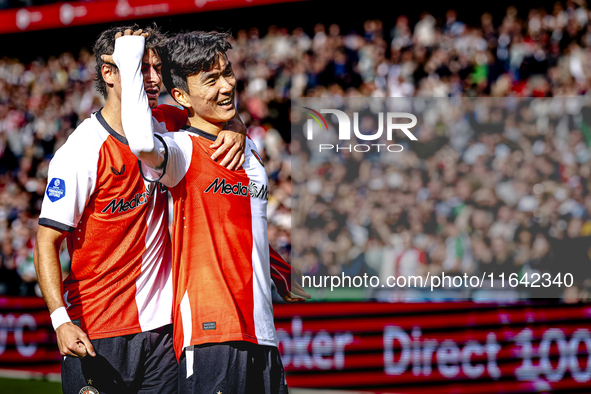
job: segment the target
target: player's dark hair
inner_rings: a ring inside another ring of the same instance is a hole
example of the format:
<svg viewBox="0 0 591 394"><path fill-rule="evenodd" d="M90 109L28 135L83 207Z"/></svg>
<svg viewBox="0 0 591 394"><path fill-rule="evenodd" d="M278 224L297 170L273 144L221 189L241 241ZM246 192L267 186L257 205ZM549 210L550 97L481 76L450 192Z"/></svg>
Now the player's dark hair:
<svg viewBox="0 0 591 394"><path fill-rule="evenodd" d="M93 49L96 60L96 68L95 85L98 92L106 99L107 97L107 85L102 76L102 65L106 63L101 59L101 55L110 55L114 53L115 39L115 35L119 32L123 32L128 29L135 31L140 28L138 24L132 24L134 25L113 27L102 32L94 44ZM151 25L142 29L144 33L150 33L145 41L146 50L150 49L160 56L167 39L166 35L162 33L155 22ZM116 71L118 71L117 67L113 65Z"/></svg>
<svg viewBox="0 0 591 394"><path fill-rule="evenodd" d="M227 40L232 36L228 33L195 31L194 32L180 33L168 39L161 57L163 82L169 92L174 88L182 89L189 94L187 78L202 71L208 71L213 68L220 54L224 54L233 47Z"/></svg>

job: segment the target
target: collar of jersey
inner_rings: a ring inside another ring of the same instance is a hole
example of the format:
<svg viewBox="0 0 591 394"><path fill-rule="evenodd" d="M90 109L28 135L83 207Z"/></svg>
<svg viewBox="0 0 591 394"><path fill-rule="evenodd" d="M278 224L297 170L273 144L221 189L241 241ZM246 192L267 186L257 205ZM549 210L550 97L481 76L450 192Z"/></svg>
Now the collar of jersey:
<svg viewBox="0 0 591 394"><path fill-rule="evenodd" d="M214 141L218 138L215 135L208 133L204 131L188 125L184 125L183 127L182 125L182 129L187 131L191 133L193 133L208 139L212 141Z"/></svg>
<svg viewBox="0 0 591 394"><path fill-rule="evenodd" d="M106 129L108 133L120 142L128 146L128 142L126 138L118 133L114 130L112 128L106 121L102 115L101 110L102 112L102 109L97 112L96 113L96 117L100 124Z"/></svg>

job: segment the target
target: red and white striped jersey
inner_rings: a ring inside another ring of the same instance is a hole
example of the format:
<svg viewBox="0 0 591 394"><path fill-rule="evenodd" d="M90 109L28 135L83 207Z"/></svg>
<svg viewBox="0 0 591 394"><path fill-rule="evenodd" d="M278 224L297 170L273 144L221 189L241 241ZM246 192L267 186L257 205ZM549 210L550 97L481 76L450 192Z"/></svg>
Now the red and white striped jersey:
<svg viewBox="0 0 591 394"><path fill-rule="evenodd" d="M91 339L126 335L150 330L171 323L172 293L170 236L168 231L167 189L161 185L144 181L140 174L137 158L132 154L124 137L114 131L106 122L99 111L83 122L56 153L50 164L47 188L38 224L69 232L67 239L69 253L72 261L70 274L63 283L63 296L70 319L80 319L82 329L86 331Z"/></svg>
<svg viewBox="0 0 591 394"><path fill-rule="evenodd" d="M292 282L292 267L269 245L270 260L271 278L277 289L278 294L282 297L290 294ZM167 131L176 131L185 126L188 117L185 109L180 109L176 107L168 105L161 105L157 108L152 110L153 117L160 126L158 130L161 134Z"/></svg>
<svg viewBox="0 0 591 394"><path fill-rule="evenodd" d="M268 180L263 163L252 140L247 139L244 166L239 170L231 171L221 166L210 158L214 150L209 147L216 137L190 126L184 131L163 135L169 153L167 167L161 182L168 186L174 200L173 241L173 267L174 295L173 318L175 326L174 345L178 357L186 346L229 341L246 341L259 344L276 346L276 336L273 319L267 221Z"/></svg>

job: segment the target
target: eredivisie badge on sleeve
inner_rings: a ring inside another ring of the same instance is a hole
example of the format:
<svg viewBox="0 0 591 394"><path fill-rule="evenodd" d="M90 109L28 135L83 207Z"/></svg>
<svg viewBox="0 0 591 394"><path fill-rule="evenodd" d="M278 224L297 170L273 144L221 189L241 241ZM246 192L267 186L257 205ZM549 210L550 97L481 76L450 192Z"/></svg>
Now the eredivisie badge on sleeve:
<svg viewBox="0 0 591 394"><path fill-rule="evenodd" d="M58 178L52 178L47 187L46 193L50 201L54 202L64 197L66 192L65 185L65 180Z"/></svg>

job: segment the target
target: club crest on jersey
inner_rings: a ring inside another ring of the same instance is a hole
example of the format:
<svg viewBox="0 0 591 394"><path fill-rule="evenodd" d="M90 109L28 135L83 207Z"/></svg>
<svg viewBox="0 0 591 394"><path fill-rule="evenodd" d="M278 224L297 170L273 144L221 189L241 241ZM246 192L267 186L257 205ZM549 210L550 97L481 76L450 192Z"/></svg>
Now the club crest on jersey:
<svg viewBox="0 0 591 394"><path fill-rule="evenodd" d="M264 167L263 161L261 157L259 155L255 150L251 149L251 151L254 156L259 162L261 165L262 166Z"/></svg>
<svg viewBox="0 0 591 394"><path fill-rule="evenodd" d="M120 170L118 170L112 166L110 168L112 172L115 176L114 179L118 180L126 177L124 174L126 169L125 164L123 164Z"/></svg>
<svg viewBox="0 0 591 394"><path fill-rule="evenodd" d="M64 197L66 192L65 185L65 181L59 178L53 178L49 183L48 188L47 186L46 194L52 203Z"/></svg>
<svg viewBox="0 0 591 394"><path fill-rule="evenodd" d="M84 386L79 392L79 394L99 394L99 391L95 388L91 386Z"/></svg>

